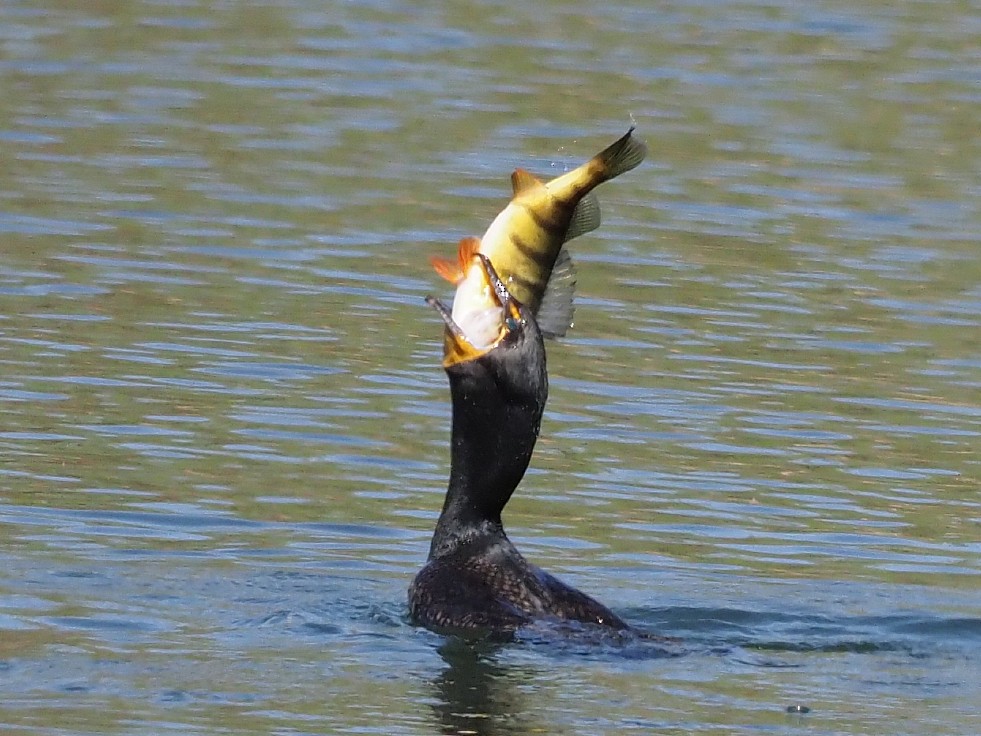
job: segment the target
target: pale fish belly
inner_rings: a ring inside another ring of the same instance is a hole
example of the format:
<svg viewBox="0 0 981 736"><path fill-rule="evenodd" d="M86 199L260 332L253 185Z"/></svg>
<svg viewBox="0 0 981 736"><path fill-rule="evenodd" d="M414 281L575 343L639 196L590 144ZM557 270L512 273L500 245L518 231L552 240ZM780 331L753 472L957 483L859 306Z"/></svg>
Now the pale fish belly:
<svg viewBox="0 0 981 736"><path fill-rule="evenodd" d="M504 313L486 280L483 270L476 261L467 267L463 281L459 284L454 297L452 311L452 319L464 332L468 340L474 347L481 348L489 347L498 338L504 317ZM481 240L480 252L487 256L495 267L501 259L501 255L498 251L503 243L509 242L507 235L510 220L516 209L513 204L509 204L491 223Z"/></svg>

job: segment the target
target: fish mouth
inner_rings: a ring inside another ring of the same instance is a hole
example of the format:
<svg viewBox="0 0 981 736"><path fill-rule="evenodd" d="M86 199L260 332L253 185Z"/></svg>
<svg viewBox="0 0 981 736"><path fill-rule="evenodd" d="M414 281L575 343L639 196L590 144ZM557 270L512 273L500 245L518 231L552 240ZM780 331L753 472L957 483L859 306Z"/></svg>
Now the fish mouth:
<svg viewBox="0 0 981 736"><path fill-rule="evenodd" d="M487 309L469 314L457 324L450 311L437 297L429 296L425 299L439 314L446 326L444 333L444 368L477 359L492 351L511 333L521 328L524 323L519 304L509 292L486 255L477 252L473 257L478 259L493 305ZM495 336L489 341L480 338L489 333Z"/></svg>

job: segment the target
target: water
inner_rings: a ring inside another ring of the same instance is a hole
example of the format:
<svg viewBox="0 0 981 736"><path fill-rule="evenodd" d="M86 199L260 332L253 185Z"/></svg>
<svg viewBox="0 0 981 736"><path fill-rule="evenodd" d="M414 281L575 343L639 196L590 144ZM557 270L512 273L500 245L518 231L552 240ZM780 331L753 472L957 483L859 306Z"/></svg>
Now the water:
<svg viewBox="0 0 981 736"><path fill-rule="evenodd" d="M406 733L665 733L976 734L981 731L981 467L981 136L981 13L976 3L676 3L539 4L531 11L493 3L380 3L5 3L0 10L0 679L0 725L6 734ZM426 262L484 227L507 199L509 171L520 164L545 176L579 163L636 124L652 150L647 164L600 190L605 224L574 247L580 270L576 329L548 349L552 392L532 469L505 516L512 536L531 559L605 601L638 627L678 639L672 646L531 631L509 645L469 647L407 625L404 590L424 559L446 480L449 406L436 317L422 303L426 293L450 294Z"/></svg>

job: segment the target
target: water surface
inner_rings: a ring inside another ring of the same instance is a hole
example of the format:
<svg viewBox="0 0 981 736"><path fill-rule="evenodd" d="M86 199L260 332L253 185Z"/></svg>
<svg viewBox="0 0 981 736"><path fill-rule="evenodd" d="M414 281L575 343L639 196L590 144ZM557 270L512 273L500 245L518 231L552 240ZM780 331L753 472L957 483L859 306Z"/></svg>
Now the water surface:
<svg viewBox="0 0 981 736"><path fill-rule="evenodd" d="M978 734L981 648L981 211L981 14L973 3L695 3L540 3L528 11L493 2L321 4L7 3L0 10L0 525L0 725L8 734L355 733ZM579 281L575 330L547 348L552 391L532 468L505 516L511 535L532 560L604 600L639 628L679 639L677 646L530 631L504 647L468 646L408 625L406 586L423 562L447 477L449 400L440 362L440 325L422 298L451 291L429 270L428 255L452 253L459 238L481 232L508 197L508 173L519 165L548 177L584 160L635 124L651 149L647 164L603 188L604 226L574 245Z"/></svg>

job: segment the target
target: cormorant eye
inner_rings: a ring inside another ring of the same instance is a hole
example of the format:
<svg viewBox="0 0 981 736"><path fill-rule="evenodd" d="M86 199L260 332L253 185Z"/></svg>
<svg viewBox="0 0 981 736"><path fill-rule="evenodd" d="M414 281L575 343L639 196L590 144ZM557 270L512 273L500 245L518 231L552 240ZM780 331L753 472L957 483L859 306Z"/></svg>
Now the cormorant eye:
<svg viewBox="0 0 981 736"><path fill-rule="evenodd" d="M514 332L518 330L520 323L516 318L510 316L505 319L505 324L509 332Z"/></svg>

